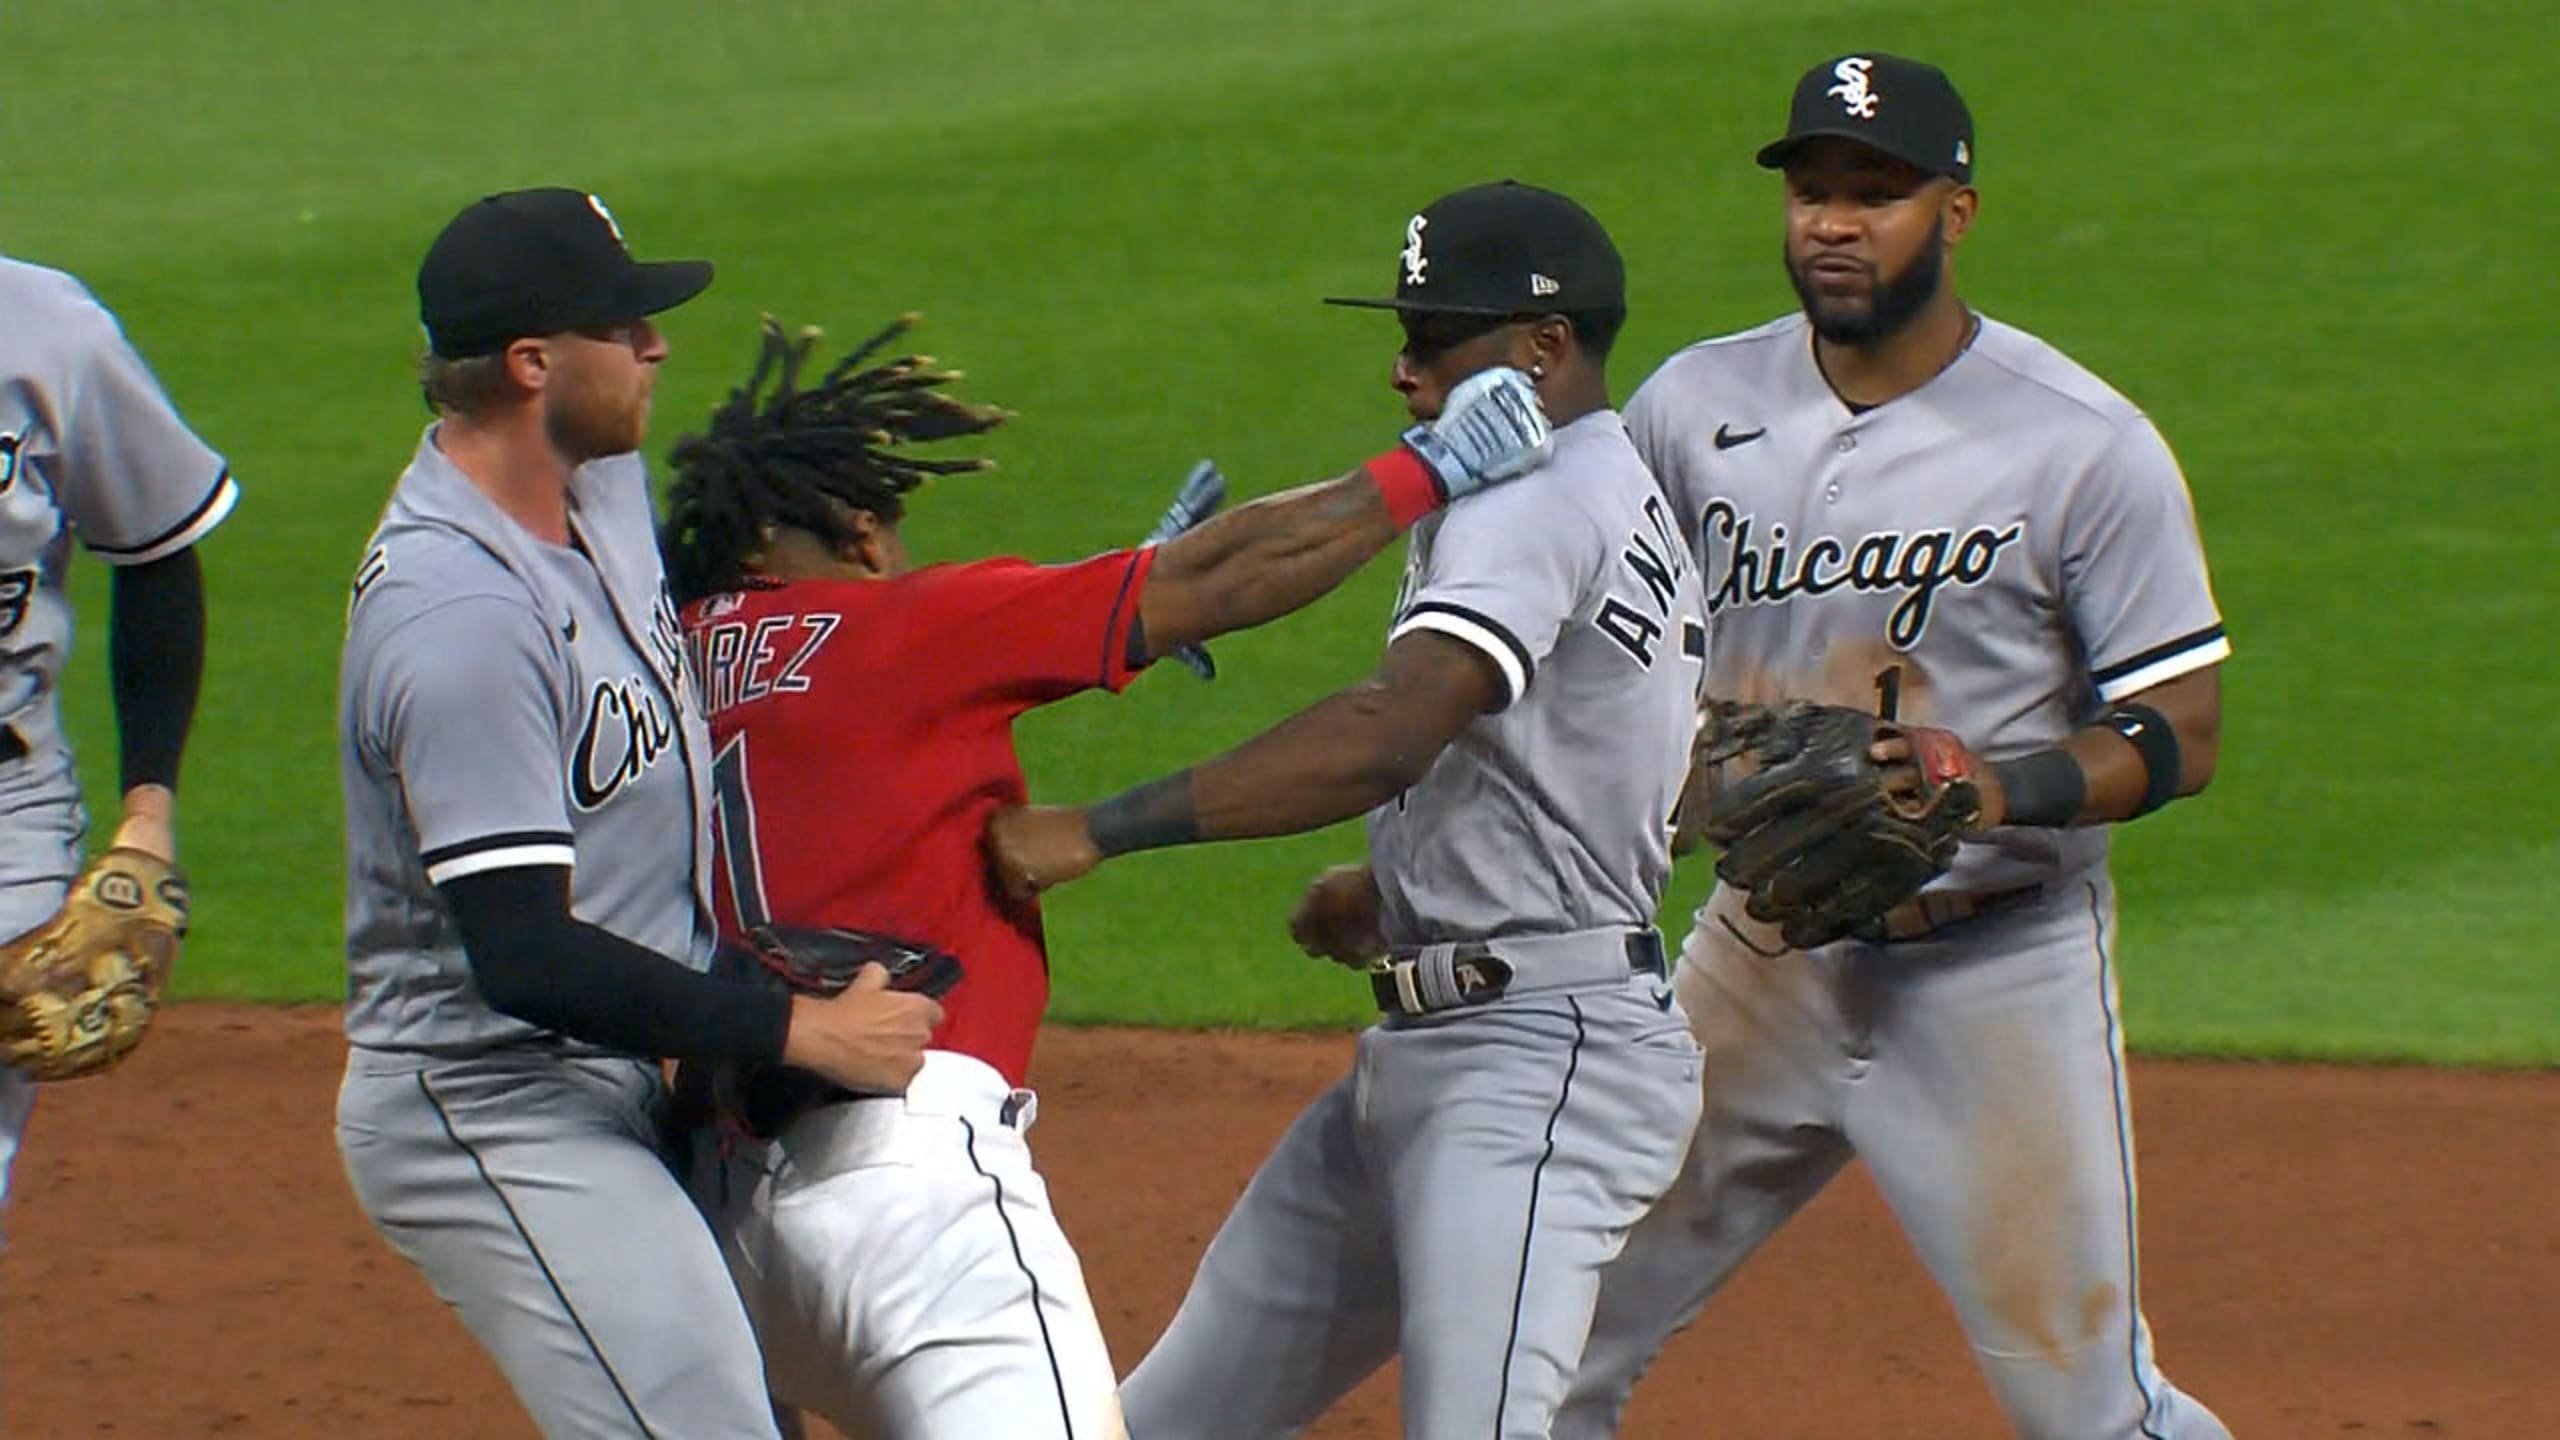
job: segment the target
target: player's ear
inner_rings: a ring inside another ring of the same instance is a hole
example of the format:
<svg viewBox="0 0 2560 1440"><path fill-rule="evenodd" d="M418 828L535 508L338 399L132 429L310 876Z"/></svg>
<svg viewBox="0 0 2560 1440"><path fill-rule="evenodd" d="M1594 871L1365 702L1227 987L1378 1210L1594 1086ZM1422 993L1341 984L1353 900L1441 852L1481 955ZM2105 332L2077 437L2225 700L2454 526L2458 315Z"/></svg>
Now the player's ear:
<svg viewBox="0 0 2560 1440"><path fill-rule="evenodd" d="M894 528L868 509L852 506L848 512L853 534L844 547L845 557L878 575L892 574L899 568L896 563L897 545Z"/></svg>
<svg viewBox="0 0 2560 1440"><path fill-rule="evenodd" d="M1573 340L1572 322L1563 315L1551 315L1539 318L1527 329L1525 342L1513 362L1536 379L1558 370L1569 353Z"/></svg>
<svg viewBox="0 0 2560 1440"><path fill-rule="evenodd" d="M1955 185L1943 201L1942 218L1945 238L1950 249L1960 243L1969 230L1977 212L1979 201L1978 191L1972 185Z"/></svg>
<svg viewBox="0 0 2560 1440"><path fill-rule="evenodd" d="M549 376L551 355L547 341L537 338L520 338L510 343L502 354L509 377L522 389L537 394L546 389Z"/></svg>

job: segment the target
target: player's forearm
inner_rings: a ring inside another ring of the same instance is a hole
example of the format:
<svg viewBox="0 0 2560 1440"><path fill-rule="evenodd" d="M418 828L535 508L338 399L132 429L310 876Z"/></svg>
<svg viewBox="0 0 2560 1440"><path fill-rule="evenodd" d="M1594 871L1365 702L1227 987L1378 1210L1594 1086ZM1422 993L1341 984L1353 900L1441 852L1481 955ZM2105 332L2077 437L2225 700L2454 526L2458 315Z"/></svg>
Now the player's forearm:
<svg viewBox="0 0 2560 1440"><path fill-rule="evenodd" d="M1142 785L1089 809L1086 822L1102 856L1200 841L1264 837L1300 833L1364 814L1418 781L1446 742L1394 723L1376 686L1361 686L1334 695L1229 752L1191 769Z"/></svg>
<svg viewBox="0 0 2560 1440"><path fill-rule="evenodd" d="M121 789L129 792L152 785L175 791L184 747L198 698L205 654L204 596L200 560L191 548L149 564L119 568L114 572L109 639L109 664L119 733Z"/></svg>
<svg viewBox="0 0 2560 1440"><path fill-rule="evenodd" d="M641 1056L680 1059L726 1059L763 1066L782 1059L791 1015L788 995L718 980L570 915L566 868L514 867L463 877L439 887L455 915L475 985L492 1010L587 1043Z"/></svg>
<svg viewBox="0 0 2560 1440"><path fill-rule="evenodd" d="M2118 823L2144 815L2169 801L2204 790L2217 768L2220 733L2219 669L2209 668L2133 695L2111 708L2098 723L2075 730L2058 747L1994 765L2001 782L2003 818L2007 823L2056 826Z"/></svg>
<svg viewBox="0 0 2560 1440"><path fill-rule="evenodd" d="M1340 584L1395 539L1403 528L1372 476L1365 470L1253 501L1209 521L1161 547L1140 602L1148 648L1159 653L1236 630L1251 628L1302 608Z"/></svg>

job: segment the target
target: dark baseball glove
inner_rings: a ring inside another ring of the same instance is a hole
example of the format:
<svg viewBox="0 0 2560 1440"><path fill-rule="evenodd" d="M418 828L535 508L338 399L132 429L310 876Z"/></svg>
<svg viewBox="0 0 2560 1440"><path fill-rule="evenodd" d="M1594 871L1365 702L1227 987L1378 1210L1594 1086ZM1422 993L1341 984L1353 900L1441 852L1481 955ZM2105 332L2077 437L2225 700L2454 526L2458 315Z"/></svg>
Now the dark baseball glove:
<svg viewBox="0 0 2560 1440"><path fill-rule="evenodd" d="M939 998L959 982L963 969L956 957L933 947L876 933L846 929L767 926L750 930L743 945L723 942L713 961L713 973L736 979L753 979L792 993L830 996L843 992L866 965L887 969L889 987ZM724 1126L758 1139L773 1139L795 1117L813 1105L860 1097L814 1074L781 1066L751 1068L728 1064L699 1065L689 1062L680 1069L677 1085L679 1115L688 1123L702 1120L705 1109Z"/></svg>
<svg viewBox="0 0 2560 1440"><path fill-rule="evenodd" d="M158 1006L189 919L189 894L177 867L141 849L120 846L99 857L75 882L61 911L46 924L0 949L0 1061L38 1080L69 1079L105 1071L139 1044Z"/></svg>
<svg viewBox="0 0 2560 1440"><path fill-rule="evenodd" d="M1950 732L1884 721L1860 709L1787 699L1769 705L1711 702L1694 754L1692 803L1703 803L1702 831L1720 850L1715 873L1727 884L1747 893L1746 911L1753 919L1778 925L1787 945L1806 950L1851 935L1872 933L1883 918L1952 865L1960 839L1980 814L1980 791L1966 776L1970 756ZM1909 744L1912 760L1881 764L1870 753L1879 741L1898 736Z"/></svg>

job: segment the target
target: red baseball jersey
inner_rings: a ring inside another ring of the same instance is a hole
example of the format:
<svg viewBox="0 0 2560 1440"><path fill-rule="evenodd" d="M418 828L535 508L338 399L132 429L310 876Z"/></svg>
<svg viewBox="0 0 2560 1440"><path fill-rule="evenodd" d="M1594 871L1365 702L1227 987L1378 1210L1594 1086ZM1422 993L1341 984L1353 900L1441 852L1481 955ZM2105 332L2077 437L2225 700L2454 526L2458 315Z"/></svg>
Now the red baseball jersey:
<svg viewBox="0 0 2560 1440"><path fill-rule="evenodd" d="M1021 1085L1049 990L1045 948L1037 907L1009 902L992 887L981 838L991 814L1028 796L1011 729L1023 711L1096 687L1118 691L1130 681L1129 640L1152 549L1049 567L1009 558L929 567L890 579L802 580L711 597L686 609L686 628L713 733L720 861L713 886L721 930L732 938L754 923L860 928L933 945L957 955L964 969L933 1045L978 1057Z"/></svg>

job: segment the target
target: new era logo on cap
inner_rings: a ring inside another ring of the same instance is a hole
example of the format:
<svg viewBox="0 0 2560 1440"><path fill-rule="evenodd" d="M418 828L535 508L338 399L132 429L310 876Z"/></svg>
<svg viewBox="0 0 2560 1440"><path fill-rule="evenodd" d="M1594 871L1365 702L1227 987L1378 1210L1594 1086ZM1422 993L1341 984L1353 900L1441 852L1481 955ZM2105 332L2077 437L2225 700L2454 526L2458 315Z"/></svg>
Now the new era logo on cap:
<svg viewBox="0 0 2560 1440"><path fill-rule="evenodd" d="M1623 310L1624 265L1601 224L1573 200L1555 192L1508 180L1452 192L1410 217L1403 228L1395 296L1381 299L1332 299L1327 302L1398 310L1500 317L1535 311Z"/></svg>

